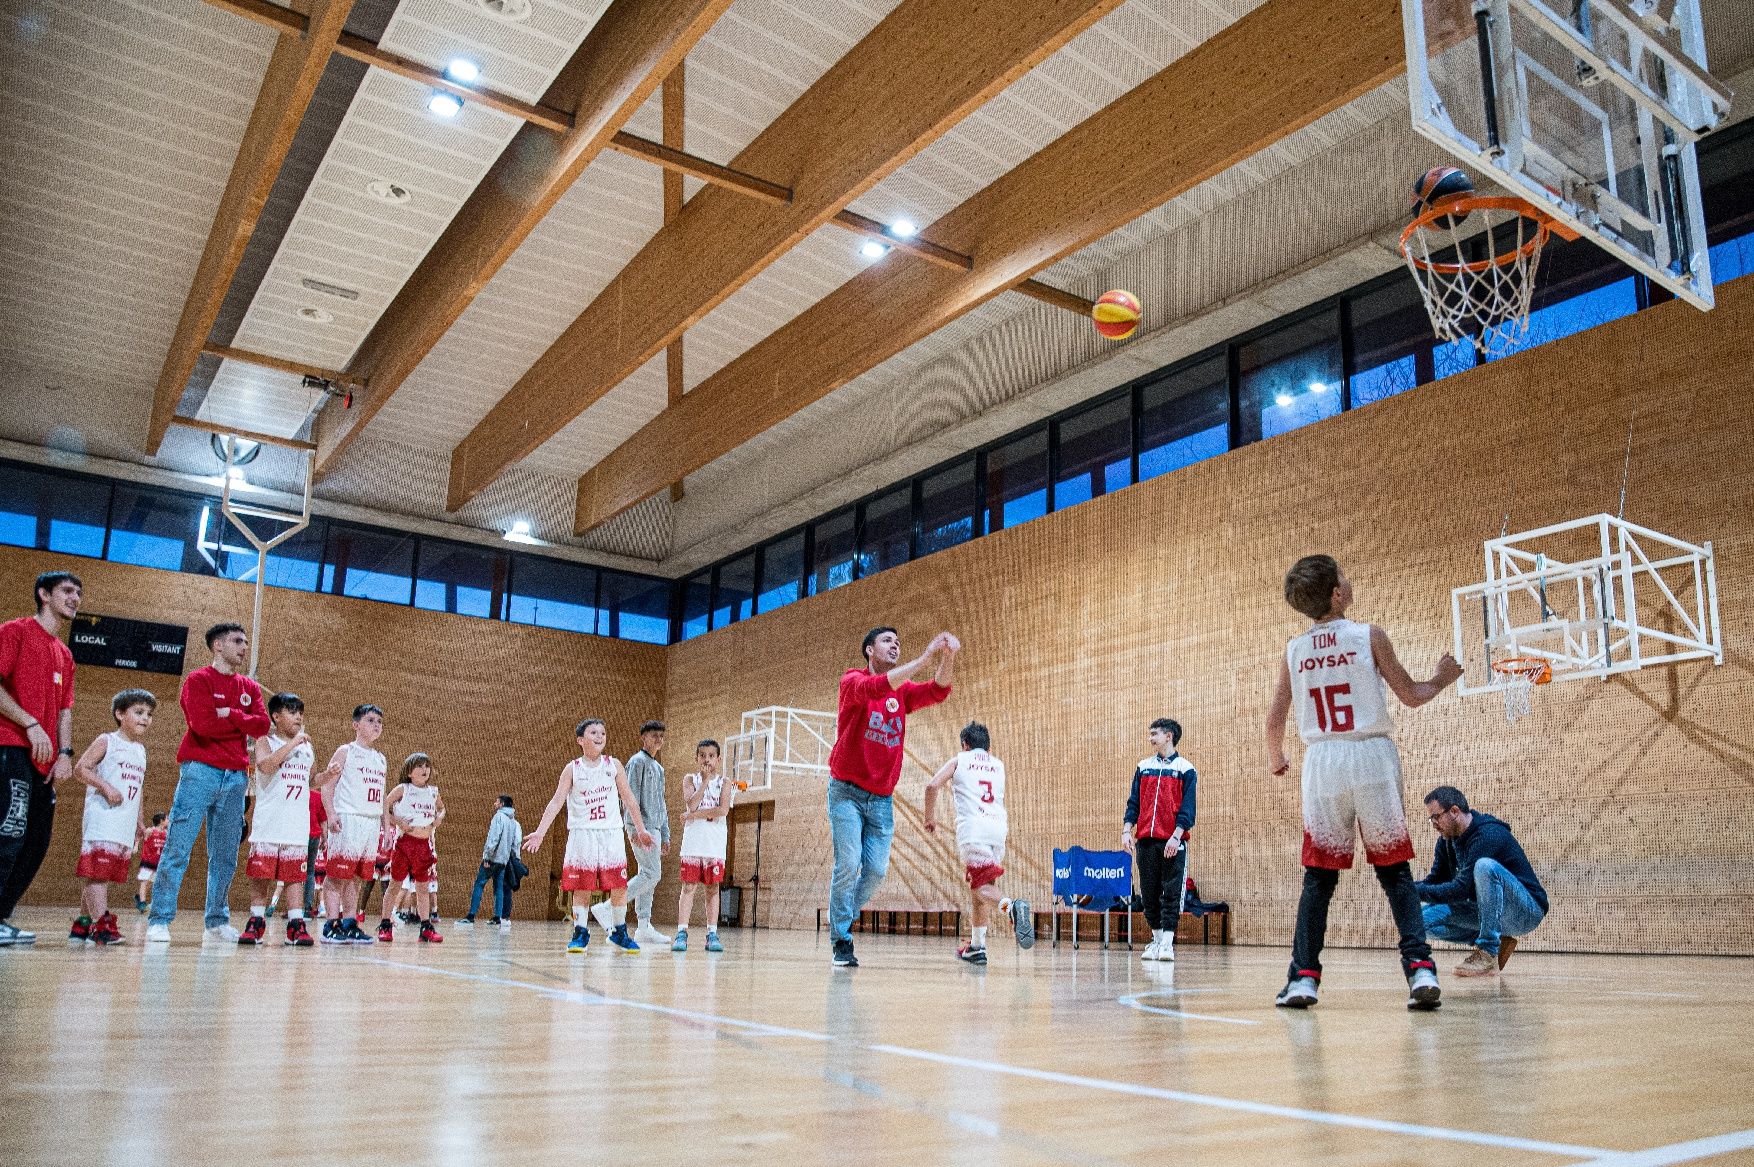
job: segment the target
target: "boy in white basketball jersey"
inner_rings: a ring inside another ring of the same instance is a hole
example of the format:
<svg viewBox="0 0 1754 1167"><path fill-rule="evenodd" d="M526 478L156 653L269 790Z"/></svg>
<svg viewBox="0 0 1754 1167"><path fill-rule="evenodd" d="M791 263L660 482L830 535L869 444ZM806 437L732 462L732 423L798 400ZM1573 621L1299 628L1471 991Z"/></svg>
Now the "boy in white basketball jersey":
<svg viewBox="0 0 1754 1167"><path fill-rule="evenodd" d="M614 922L608 939L617 951L636 953L641 949L626 929L626 855L621 817L624 809L639 847L652 848L653 840L641 818L639 808L620 762L605 753L607 728L600 719L581 720L574 733L582 756L567 765L535 831L524 840L523 849L531 854L540 850L548 829L563 806L567 809L568 835L561 882L561 890L573 892L574 929L566 951L581 952L588 946L587 909L578 893L600 890L610 893L609 920ZM599 924L611 926L599 914Z"/></svg>
<svg viewBox="0 0 1754 1167"><path fill-rule="evenodd" d="M696 746L697 772L684 775L682 782L685 804L680 852L681 878L678 912L678 930L671 947L676 953L688 950L688 932L696 886L707 888L707 932L704 949L709 952L724 951L716 930L719 914L719 890L724 878L728 836L726 818L731 808L734 789L719 772L720 746L716 740L705 739Z"/></svg>
<svg viewBox="0 0 1754 1167"><path fill-rule="evenodd" d="M145 835L142 794L146 765L144 739L156 707L156 698L144 689L128 689L114 695L111 712L118 728L95 739L78 761L74 773L87 786L82 827L82 845L75 872L83 882L80 913L68 934L72 942L123 943L117 919L107 905L107 884L128 882L130 858L136 841Z"/></svg>
<svg viewBox="0 0 1754 1167"><path fill-rule="evenodd" d="M437 786L432 783L433 765L428 754L416 752L403 762L400 784L393 790L386 805L386 818L400 829L391 858L390 877L393 882L412 879L417 916L421 923L419 938L424 943L441 943L443 938L438 932L434 897L429 888L435 886L436 858L431 838L445 816L445 806ZM379 942L393 941L394 897L387 894L377 934Z"/></svg>
<svg viewBox="0 0 1754 1167"><path fill-rule="evenodd" d="M243 945L258 945L265 939L267 906L278 884L302 886L306 877L311 785L338 777L340 770L334 763L323 774L313 775L315 754L308 735L304 731L304 705L299 695L279 692L270 698L266 707L272 724L271 732L254 743L254 805L246 866L252 894L249 919L237 942ZM285 946L312 946L302 904L288 908Z"/></svg>
<svg viewBox="0 0 1754 1167"><path fill-rule="evenodd" d="M353 711L356 739L337 748L329 767L339 773L321 787L325 805L331 811L326 826L327 871L324 895L329 914L321 935L324 942L370 944L374 940L359 927L357 909L361 881L374 877L376 852L383 816L386 764L383 754L373 747L383 732L384 712L376 704L362 704Z"/></svg>
<svg viewBox="0 0 1754 1167"><path fill-rule="evenodd" d="M1009 824L1005 807L1005 766L989 752L991 735L984 725L972 721L959 734L962 751L939 768L925 791L923 826L928 833L936 833L935 810L938 794L947 784L952 791L958 848L973 899L972 940L957 951L958 958L972 964L986 965L986 935L992 908L1010 914L1019 946L1032 948L1035 934L1029 901L1002 899L996 884L1001 875Z"/></svg>
<svg viewBox="0 0 1754 1167"><path fill-rule="evenodd" d="M1283 749L1285 722L1295 703L1297 726L1307 747L1302 772L1304 878L1287 984L1274 1001L1281 1007L1306 1008L1316 1004L1329 903L1341 872L1352 865L1355 833L1363 838L1366 857L1387 897L1400 935L1401 962L1410 987L1408 1009L1437 1009L1440 993L1410 867L1413 850L1402 801L1400 765L1383 685L1411 708L1427 703L1462 674L1454 658L1444 654L1431 681L1415 682L1398 660L1386 631L1345 619L1353 589L1331 556L1314 555L1298 560L1285 577L1285 599L1315 623L1289 642L1269 708L1266 731L1271 773L1282 776L1290 768Z"/></svg>

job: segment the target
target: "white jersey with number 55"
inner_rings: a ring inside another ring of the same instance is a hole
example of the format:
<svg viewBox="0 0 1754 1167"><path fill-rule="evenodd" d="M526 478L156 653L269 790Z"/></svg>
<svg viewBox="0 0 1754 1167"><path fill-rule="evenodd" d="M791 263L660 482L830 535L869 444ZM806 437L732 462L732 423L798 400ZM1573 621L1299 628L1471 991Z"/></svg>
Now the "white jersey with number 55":
<svg viewBox="0 0 1754 1167"><path fill-rule="evenodd" d="M1288 643L1287 657L1299 733L1305 743L1339 739L1358 739L1389 735L1393 728L1386 701L1384 684L1374 661L1368 624L1339 619L1315 625Z"/></svg>

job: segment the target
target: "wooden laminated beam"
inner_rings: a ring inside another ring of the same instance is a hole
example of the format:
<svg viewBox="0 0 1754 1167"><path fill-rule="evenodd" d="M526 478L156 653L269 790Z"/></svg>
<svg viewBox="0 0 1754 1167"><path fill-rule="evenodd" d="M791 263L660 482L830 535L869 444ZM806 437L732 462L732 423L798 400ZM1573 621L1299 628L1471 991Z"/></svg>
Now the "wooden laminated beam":
<svg viewBox="0 0 1754 1167"><path fill-rule="evenodd" d="M177 415L172 420L171 425L229 437L236 437L259 443L313 452L316 447L314 442L302 439L273 435L221 425L201 419Z"/></svg>
<svg viewBox="0 0 1754 1167"><path fill-rule="evenodd" d="M687 62L685 58L663 82L661 106L663 145L678 152L684 150L686 145L686 76ZM684 338L679 336L666 347L667 406L677 404L685 393ZM685 194L684 173L678 170L666 169L662 180L663 222L668 223L681 213ZM670 485L670 498L673 503L681 500L684 492L683 483L677 482Z"/></svg>
<svg viewBox="0 0 1754 1167"><path fill-rule="evenodd" d="M365 38L345 33L339 38L335 51L340 55L453 94L464 100L497 110L556 133L562 133L572 128L572 116L564 111L543 105L528 103L497 92L487 87L455 82L443 72L394 53Z"/></svg>
<svg viewBox="0 0 1754 1167"><path fill-rule="evenodd" d="M776 208L709 185L690 200L679 215L654 236L453 452L447 506L457 509L578 416L733 292L953 125L1117 6L1121 0L904 0L732 161L733 168L791 186L793 202Z"/></svg>
<svg viewBox="0 0 1754 1167"><path fill-rule="evenodd" d="M353 0L313 0L303 34L281 36L272 54L258 97L231 171L156 386L145 449L149 455L156 455L209 335L282 164L351 9Z"/></svg>
<svg viewBox="0 0 1754 1167"><path fill-rule="evenodd" d="M791 201L793 192L790 188L699 157L678 149L621 131L610 142L611 148L629 156L656 164L672 173L696 177L708 183L772 205L783 205Z"/></svg>
<svg viewBox="0 0 1754 1167"><path fill-rule="evenodd" d="M530 123L521 128L382 315L349 364L348 372L370 382L348 411L331 402L318 413L313 433L319 445L316 473L327 473L354 439L583 171L727 8L731 0L615 0L544 94L542 106L571 111L572 127L559 135Z"/></svg>
<svg viewBox="0 0 1754 1167"><path fill-rule="evenodd" d="M940 244L978 258L971 273L887 257L855 277L666 409L580 479L574 530L581 534L704 467L934 331L1062 258L1397 76L1405 67L1399 4L1394 0L1270 0L1081 124L932 224Z"/></svg>
<svg viewBox="0 0 1754 1167"><path fill-rule="evenodd" d="M202 347L202 353L223 359L302 376L312 376L335 383L360 388L365 388L365 381L344 371L331 369L212 343L208 343Z"/></svg>

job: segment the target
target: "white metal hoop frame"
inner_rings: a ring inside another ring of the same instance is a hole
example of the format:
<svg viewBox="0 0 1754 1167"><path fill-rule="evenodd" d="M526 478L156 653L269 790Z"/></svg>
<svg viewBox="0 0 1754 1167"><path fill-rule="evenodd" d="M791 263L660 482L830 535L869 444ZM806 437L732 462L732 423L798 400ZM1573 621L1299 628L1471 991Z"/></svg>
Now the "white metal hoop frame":
<svg viewBox="0 0 1754 1167"><path fill-rule="evenodd" d="M233 501L233 458L236 448L235 439L224 440L225 464L222 481L221 512L245 537L257 552L250 638L250 656L247 676L256 677L261 643L260 631L267 556L271 550L309 526L311 511L314 454L307 450L300 454L303 477L301 509L295 513ZM245 521L248 516L262 518L287 525L275 534L265 537L259 534Z"/></svg>
<svg viewBox="0 0 1754 1167"><path fill-rule="evenodd" d="M1536 273L1548 238L1560 228L1551 218L1519 198L1455 196L1417 215L1401 234L1398 247L1418 287L1436 336L1445 341L1468 339L1483 356L1500 356L1512 350L1526 336ZM1498 250L1480 260L1460 261L1476 235Z"/></svg>
<svg viewBox="0 0 1754 1167"><path fill-rule="evenodd" d="M1599 514L1485 542L1486 580L1452 590L1453 652L1475 672L1464 673L1457 692L1468 695L1534 684L1528 668L1508 665L1510 657L1545 661L1553 683L1608 677L1654 665L1700 660L1724 662L1713 544L1694 545L1610 515Z"/></svg>
<svg viewBox="0 0 1754 1167"><path fill-rule="evenodd" d="M826 780L829 775L828 759L834 745L836 713L771 705L742 714L740 732L725 739L725 773L743 793L772 791L775 774Z"/></svg>

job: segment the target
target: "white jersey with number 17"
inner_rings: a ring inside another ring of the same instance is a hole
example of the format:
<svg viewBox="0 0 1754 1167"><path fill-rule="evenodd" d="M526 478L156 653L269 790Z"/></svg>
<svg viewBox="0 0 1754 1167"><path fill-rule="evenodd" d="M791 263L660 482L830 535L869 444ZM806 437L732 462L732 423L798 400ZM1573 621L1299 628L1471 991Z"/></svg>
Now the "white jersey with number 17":
<svg viewBox="0 0 1754 1167"><path fill-rule="evenodd" d="M1316 625L1288 642L1287 655L1298 728L1304 743L1340 739L1359 739L1389 735L1393 729L1382 680L1373 658L1369 625L1339 618Z"/></svg>

